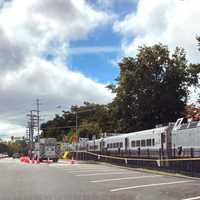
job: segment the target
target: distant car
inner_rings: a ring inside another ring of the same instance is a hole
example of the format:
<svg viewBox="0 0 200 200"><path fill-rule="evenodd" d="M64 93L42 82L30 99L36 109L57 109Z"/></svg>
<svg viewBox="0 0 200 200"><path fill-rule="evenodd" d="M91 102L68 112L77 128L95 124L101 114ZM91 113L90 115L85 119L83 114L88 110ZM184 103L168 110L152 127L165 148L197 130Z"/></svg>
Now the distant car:
<svg viewBox="0 0 200 200"><path fill-rule="evenodd" d="M20 158L21 155L18 153L14 153L12 156L13 159Z"/></svg>

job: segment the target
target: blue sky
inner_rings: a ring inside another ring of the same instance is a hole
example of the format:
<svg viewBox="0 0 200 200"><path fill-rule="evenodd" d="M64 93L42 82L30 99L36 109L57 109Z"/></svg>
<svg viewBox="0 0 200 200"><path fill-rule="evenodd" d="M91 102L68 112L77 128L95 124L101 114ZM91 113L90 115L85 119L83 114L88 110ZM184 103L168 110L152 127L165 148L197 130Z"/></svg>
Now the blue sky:
<svg viewBox="0 0 200 200"><path fill-rule="evenodd" d="M91 47L89 48L101 47L108 50L98 52L94 53L95 52L70 53L69 51L69 56L67 60L69 66L72 70L79 71L85 75L101 83L108 83L113 82L116 77L117 77L119 73L119 69L117 65L117 62L123 55L121 48L122 37L121 34L114 31L113 30L112 24L107 24L98 28L97 28L87 36L87 38L70 43L70 48L76 51L76 48L86 48ZM107 7L103 7L102 9L112 13L116 14L117 19L119 20L129 13L134 11L136 8L136 1L132 0L118 0L111 5ZM90 0L90 2L95 6L101 7L102 6L96 2L98 1Z"/></svg>
<svg viewBox="0 0 200 200"><path fill-rule="evenodd" d="M107 26L103 27L103 29L97 29L87 37L87 39L74 42L70 44L72 49L88 47L93 48L97 47L108 48L113 48L113 50L106 52L102 51L98 52L88 52L73 54L69 54L68 63L69 61L68 66L70 66L72 70L76 70L102 83L106 83L111 81L117 76L119 71L117 65L114 65L113 62L117 61L118 57L121 57L121 49L120 44L121 38L119 34L112 31L112 27L107 25Z"/></svg>

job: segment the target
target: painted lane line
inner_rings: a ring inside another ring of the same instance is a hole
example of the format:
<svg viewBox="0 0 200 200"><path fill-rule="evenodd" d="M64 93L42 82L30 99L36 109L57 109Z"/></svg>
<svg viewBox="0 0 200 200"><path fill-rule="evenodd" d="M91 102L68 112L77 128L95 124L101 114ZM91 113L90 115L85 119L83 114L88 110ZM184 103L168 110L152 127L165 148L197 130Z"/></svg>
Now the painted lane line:
<svg viewBox="0 0 200 200"><path fill-rule="evenodd" d="M87 174L83 174L75 175L80 177L83 176L92 176L105 175L112 175L125 174L135 174L132 172L133 173L123 172L113 172L109 173L101 173Z"/></svg>
<svg viewBox="0 0 200 200"><path fill-rule="evenodd" d="M198 197L193 197L185 199L182 200L199 200L200 198L200 196L196 196Z"/></svg>
<svg viewBox="0 0 200 200"><path fill-rule="evenodd" d="M146 176L142 175L144 176L129 177L118 178L110 179L104 179L91 181L88 182L95 183L100 183L113 181L124 180L140 179L148 178L161 177L162 177L162 175L158 175Z"/></svg>
<svg viewBox="0 0 200 200"><path fill-rule="evenodd" d="M73 171L78 171L91 170L118 170L121 171L119 169L105 168L73 168L75 169L71 168L69 169ZM125 171L125 170L124 169L124 171Z"/></svg>
<svg viewBox="0 0 200 200"><path fill-rule="evenodd" d="M69 173L78 173L85 172L83 173L87 172L85 173L90 172L120 172L118 171L122 172L126 172L125 171L115 170L76 170L78 171L74 170L76 171L69 171Z"/></svg>
<svg viewBox="0 0 200 200"><path fill-rule="evenodd" d="M65 169L65 171L71 172L74 173L78 172L76 173L81 172L94 171L121 171L116 169L116 170L111 169L113 170L109 169Z"/></svg>
<svg viewBox="0 0 200 200"><path fill-rule="evenodd" d="M135 189L139 188L152 187L156 186L169 185L176 184L187 183L192 182L195 180L190 180L188 181L182 181L168 182L157 183L153 184L141 185L126 187L121 188L111 189L110 192L115 192L124 190Z"/></svg>

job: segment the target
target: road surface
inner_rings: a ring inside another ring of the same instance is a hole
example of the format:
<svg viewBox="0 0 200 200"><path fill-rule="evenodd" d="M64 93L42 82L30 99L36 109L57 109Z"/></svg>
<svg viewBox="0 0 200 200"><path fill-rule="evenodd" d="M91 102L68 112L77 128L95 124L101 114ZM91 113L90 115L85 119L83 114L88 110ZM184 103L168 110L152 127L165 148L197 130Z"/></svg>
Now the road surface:
<svg viewBox="0 0 200 200"><path fill-rule="evenodd" d="M191 200L200 199L200 181L188 178L177 177L144 172L133 170L123 169L118 167L105 165L85 164L78 164L72 165L65 163L49 164L28 164L20 163L19 160L8 159L0 160L0 200L79 200L186 200L184 199Z"/></svg>

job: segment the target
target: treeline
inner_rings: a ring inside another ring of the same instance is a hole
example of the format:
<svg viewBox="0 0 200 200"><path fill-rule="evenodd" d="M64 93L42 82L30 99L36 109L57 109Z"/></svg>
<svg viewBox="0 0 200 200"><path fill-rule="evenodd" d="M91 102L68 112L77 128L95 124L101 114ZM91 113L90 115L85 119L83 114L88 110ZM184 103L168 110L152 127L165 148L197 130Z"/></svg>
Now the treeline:
<svg viewBox="0 0 200 200"><path fill-rule="evenodd" d="M21 140L17 141L12 141L6 142L0 141L0 153L8 153L9 156L11 156L15 153L20 153L26 155L28 151L28 146L24 140Z"/></svg>
<svg viewBox="0 0 200 200"><path fill-rule="evenodd" d="M72 106L69 111L63 111L62 116L56 115L55 118L41 125L43 137L55 137L62 141L64 135L72 129L75 128L76 120L75 113L78 112L78 127L81 137L92 137L93 134L99 137L101 133L109 132L123 133L151 128L158 124L165 124L169 122L174 121L178 118L186 115L186 107L190 92L189 90L191 86L196 87L200 86L198 77L200 72L200 64L193 64L188 62L184 49L177 47L174 52L170 52L167 46L162 44L157 44L152 46L143 46L138 48L138 54L134 57L126 57L119 63L120 71L119 77L117 77L114 83L107 86L115 95L115 97L112 102L106 105L101 105L85 102L83 106ZM200 42L200 38L196 39Z"/></svg>

